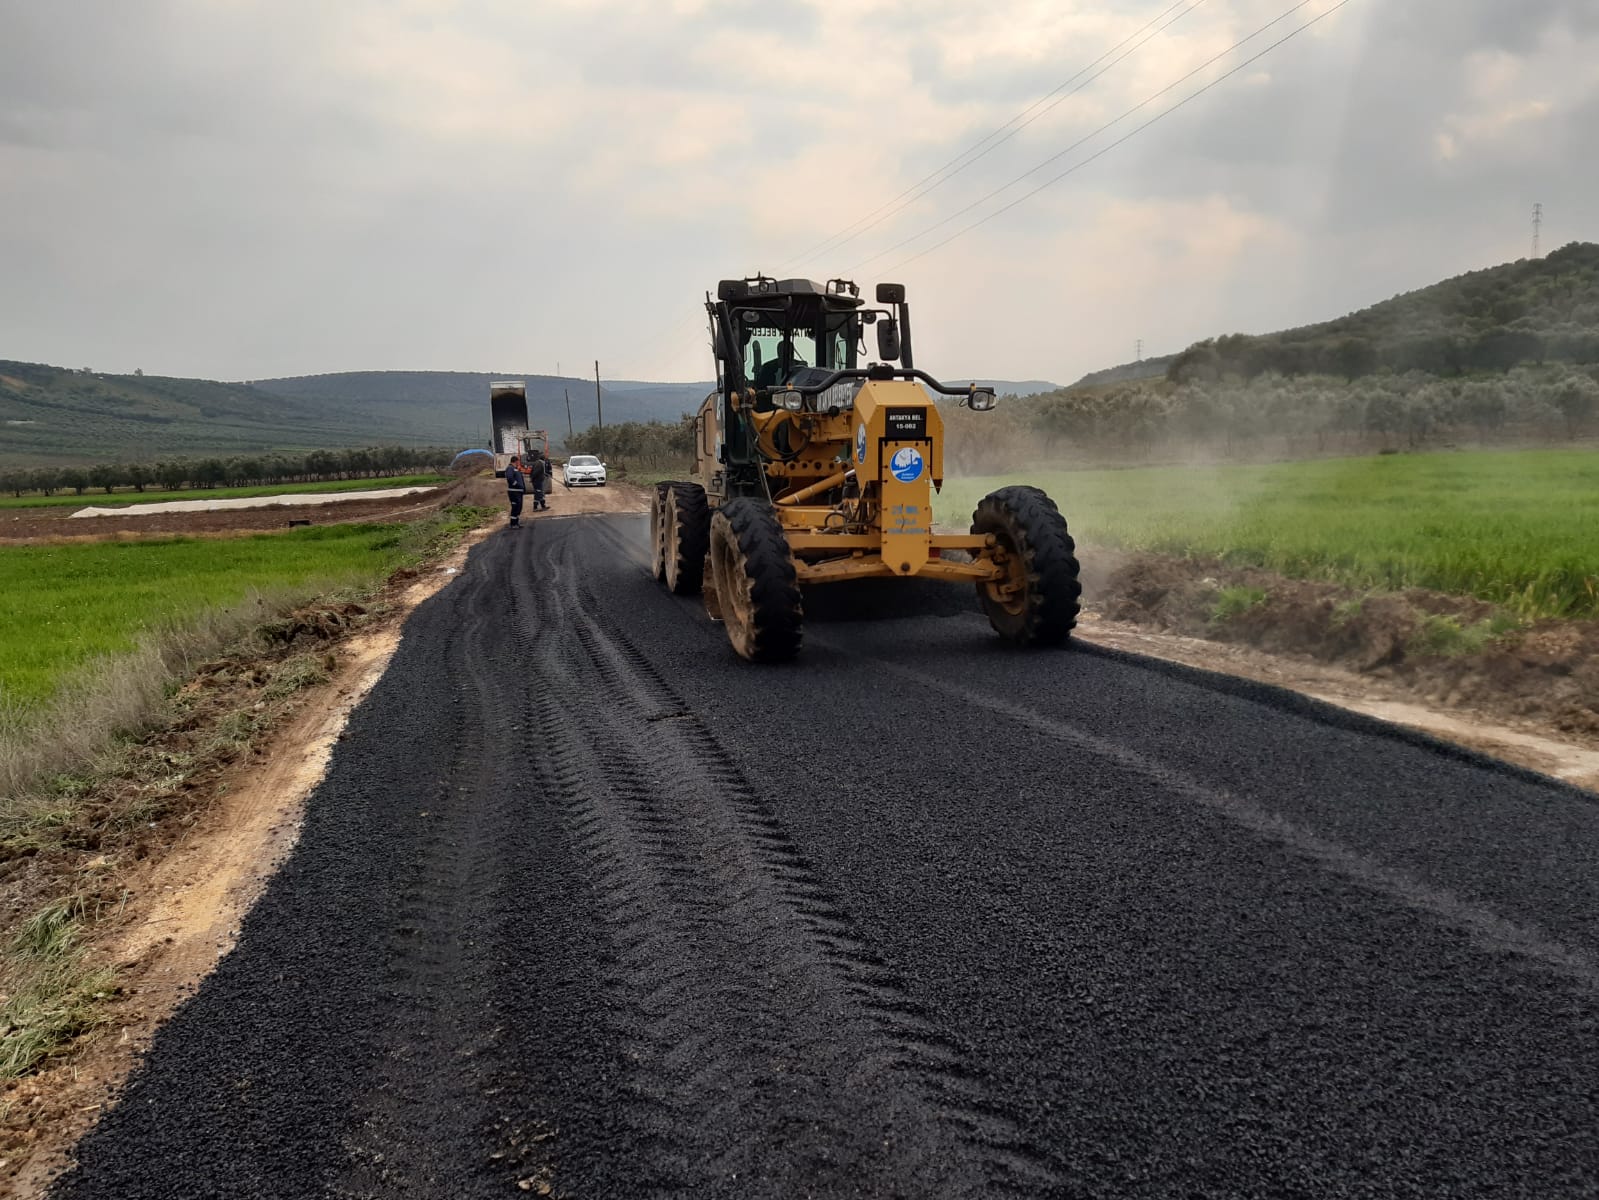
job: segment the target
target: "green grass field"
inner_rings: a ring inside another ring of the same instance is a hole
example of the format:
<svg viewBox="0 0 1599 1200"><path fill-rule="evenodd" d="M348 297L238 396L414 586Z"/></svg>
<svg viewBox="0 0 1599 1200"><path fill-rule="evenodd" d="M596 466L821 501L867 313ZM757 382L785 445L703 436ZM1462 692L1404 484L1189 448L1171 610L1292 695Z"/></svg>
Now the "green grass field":
<svg viewBox="0 0 1599 1200"><path fill-rule="evenodd" d="M148 488L143 494L124 488L110 494L92 488L81 495L72 494L8 496L0 497L0 509L9 509L67 505L75 507L114 507L134 504L184 500L201 500L255 497L288 494L316 494L433 485L449 481L446 476L425 474L319 483L276 484L259 486L169 491Z"/></svg>
<svg viewBox="0 0 1599 1200"><path fill-rule="evenodd" d="M1079 471L1042 471L1021 475L951 480L934 506L940 523L963 527L980 496L1005 483L1030 483L1044 488L1062 509L1075 535L1083 541L1182 555L1214 556L1233 563L1265 567L1293 577L1330 579L1365 588L1388 589L1415 586L1480 597L1526 616L1599 617L1599 453L1562 451L1486 451L1324 460L1260 466L1182 467Z"/></svg>
<svg viewBox="0 0 1599 1200"><path fill-rule="evenodd" d="M59 681L95 657L130 650L142 633L179 625L208 607L236 605L253 591L293 590L307 592L372 583L417 551L411 526L354 524L317 527L276 534L213 540L185 539L17 547L0 550L0 609L8 613L7 636L0 640L0 699L28 705L49 695Z"/></svg>

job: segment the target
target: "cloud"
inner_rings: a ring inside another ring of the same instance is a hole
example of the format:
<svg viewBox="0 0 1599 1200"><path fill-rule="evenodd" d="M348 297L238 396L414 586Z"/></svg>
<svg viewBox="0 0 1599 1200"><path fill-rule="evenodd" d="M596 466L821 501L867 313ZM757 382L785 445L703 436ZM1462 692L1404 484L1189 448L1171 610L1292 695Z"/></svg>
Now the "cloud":
<svg viewBox="0 0 1599 1200"><path fill-rule="evenodd" d="M1290 0L1207 0L1113 64L1102 56L1173 7L1159 0L1127 8L1075 0L851 0L760 5L739 0L144 0L0 0L0 356L235 378L376 366L545 370L598 357L627 376L695 378L709 373L697 301L717 279L763 268L834 274L864 260L878 273L1085 158L1238 60L1231 57L1098 137L1088 135L1285 10ZM1067 378L1127 357L1133 338L1166 350L1213 332L1314 319L1517 253L1534 199L1569 236L1599 171L1583 148L1598 99L1599 12L1584 0L1418 0L1400 5L1355 0L1327 21L1037 196L909 266L924 360L952 374ZM1084 85L936 189L916 198L915 185L1048 93ZM927 238L915 235L968 205L972 212ZM1083 137L1090 140L1040 173L1031 169ZM1273 35L1333 3L1315 0ZM834 234L883 218L841 246Z"/></svg>

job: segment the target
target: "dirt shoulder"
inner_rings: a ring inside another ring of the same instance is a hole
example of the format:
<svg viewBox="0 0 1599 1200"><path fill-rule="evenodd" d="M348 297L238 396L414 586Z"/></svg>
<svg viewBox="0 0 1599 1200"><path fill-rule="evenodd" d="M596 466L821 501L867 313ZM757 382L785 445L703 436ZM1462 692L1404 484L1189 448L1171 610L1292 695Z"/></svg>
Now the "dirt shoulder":
<svg viewBox="0 0 1599 1200"><path fill-rule="evenodd" d="M1417 590L1371 594L1334 584L1297 580L1217 562L1084 547L1086 609L1080 631L1086 641L1278 685L1494 755L1594 790L1599 790L1599 621L1541 621L1521 623L1479 600Z"/></svg>
<svg viewBox="0 0 1599 1200"><path fill-rule="evenodd" d="M471 547L500 528L493 523L473 533L442 562L397 574L371 611L311 606L284 624L282 647L259 661L224 660L207 666L184 690L196 697L196 710L180 727L152 739L159 754L163 737L181 741L260 703L255 697L272 691L275 666L310 656L326 666L326 681L297 690L268 735L239 759L186 782L184 794L131 846L114 847L90 829L66 861L29 861L9 882L28 891L25 874L68 871L94 878L94 895L115 912L94 922L89 961L117 972L116 996L101 1006L97 1026L51 1066L0 1087L0 1196L39 1196L68 1161L72 1145L110 1105L155 1032L233 944L240 921L296 840L304 802L319 781L348 715L382 674L400 641L400 628L412 608L456 578ZM547 512L524 511L525 522L586 514L647 512L648 492L632 485L612 484L604 488L555 489ZM415 519L447 503L505 506L505 490L500 480L477 478L460 483L383 518L368 512L354 520ZM243 518L246 532L254 512L241 510L232 513L184 514L185 528L165 531L225 536L234 529L196 528L195 517Z"/></svg>
<svg viewBox="0 0 1599 1200"><path fill-rule="evenodd" d="M50 1066L0 1088L0 1195L39 1196L66 1163L71 1147L107 1106L158 1028L232 944L240 920L297 837L303 802L318 782L349 713L381 675L400 640L400 628L412 608L457 577L470 548L493 531L480 528L440 562L398 573L375 605L310 606L283 624L284 646L258 660L224 659L208 665L184 688L196 701L180 724L149 739L151 753L178 755L187 741L270 702L279 664L311 659L325 669L325 681L296 690L269 733L233 760L197 773L131 840L85 827L85 836L44 862L37 854L6 876L7 890L28 889L29 874L69 872L108 909L93 923L87 962L117 972L113 997L98 1008L94 1027Z"/></svg>

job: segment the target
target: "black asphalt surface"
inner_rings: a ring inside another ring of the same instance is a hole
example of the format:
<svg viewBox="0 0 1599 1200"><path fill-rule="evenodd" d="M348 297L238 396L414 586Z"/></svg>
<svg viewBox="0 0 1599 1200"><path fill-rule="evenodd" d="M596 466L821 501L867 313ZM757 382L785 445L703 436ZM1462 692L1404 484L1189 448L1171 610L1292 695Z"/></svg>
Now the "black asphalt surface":
<svg viewBox="0 0 1599 1200"><path fill-rule="evenodd" d="M811 621L800 663L763 669L738 661L697 602L666 596L644 572L641 518L574 518L493 535L459 579L413 614L391 668L358 711L308 809L299 845L245 923L238 945L162 1032L120 1103L85 1141L60 1197L835 1197L1573 1197L1599 1194L1599 802L1583 793L1276 691L1096 649L1008 652L956 593L929 617Z"/></svg>

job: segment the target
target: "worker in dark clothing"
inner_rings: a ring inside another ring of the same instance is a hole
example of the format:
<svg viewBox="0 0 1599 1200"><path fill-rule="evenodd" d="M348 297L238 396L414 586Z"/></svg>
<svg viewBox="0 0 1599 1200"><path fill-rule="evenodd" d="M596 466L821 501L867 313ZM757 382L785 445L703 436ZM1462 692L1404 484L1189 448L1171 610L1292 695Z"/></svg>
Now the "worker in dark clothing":
<svg viewBox="0 0 1599 1200"><path fill-rule="evenodd" d="M526 474L533 493L535 510L546 510L548 506L545 500L545 490L548 477L548 463L539 450L534 450L528 465Z"/></svg>
<svg viewBox="0 0 1599 1200"><path fill-rule="evenodd" d="M510 507L509 527L516 528L520 526L520 517L526 489L526 484L521 467L521 458L514 455L504 471Z"/></svg>

